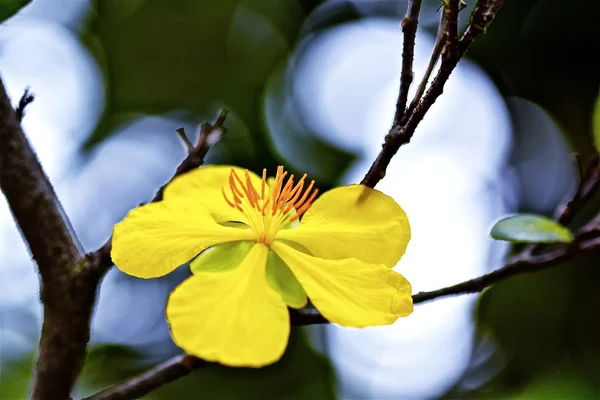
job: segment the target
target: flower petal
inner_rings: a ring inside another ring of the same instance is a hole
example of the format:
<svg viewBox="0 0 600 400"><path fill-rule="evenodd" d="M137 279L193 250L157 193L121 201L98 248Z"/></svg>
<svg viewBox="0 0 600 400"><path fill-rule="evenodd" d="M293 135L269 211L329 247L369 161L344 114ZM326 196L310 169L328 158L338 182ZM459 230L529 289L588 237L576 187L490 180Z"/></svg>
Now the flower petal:
<svg viewBox="0 0 600 400"><path fill-rule="evenodd" d="M261 367L277 361L283 354L287 344L290 330L288 310L281 297L268 286L265 277L266 260L269 249L264 244L255 244L238 268L225 272L217 273L205 272L197 274L182 283L171 295L168 301L166 312L174 342L186 352L212 362L217 362L230 366L240 366Z"/></svg>
<svg viewBox="0 0 600 400"><path fill-rule="evenodd" d="M237 173L240 178L244 179L245 173L245 169L233 166L207 165L181 175L168 184L164 193L165 200L176 197L183 197L190 198L207 208L210 213L218 223L232 221L237 221L247 223L247 219L243 213L227 204L222 193L222 188L225 188L227 194L229 194L229 179L232 168ZM261 178L249 171L251 181L255 188L261 188Z"/></svg>
<svg viewBox="0 0 600 400"><path fill-rule="evenodd" d="M290 269L277 254L272 251L270 251L267 258L266 277L267 281L271 288L277 292L288 306L297 309L304 307L307 303L307 297L304 290Z"/></svg>
<svg viewBox="0 0 600 400"><path fill-rule="evenodd" d="M270 246L289 266L306 291L311 301L324 317L330 321L346 327L360 327L392 324L399 317L410 315L413 310L410 284L403 276L382 264L368 264L356 259L328 260L307 255L281 242L275 242Z"/></svg>
<svg viewBox="0 0 600 400"><path fill-rule="evenodd" d="M298 227L293 229L279 231L275 238L292 241L300 244L316 257L330 259L356 258L367 263L384 264L391 268L395 266L404 253L411 236L408 218L402 208L390 197L378 191L362 185L352 185L333 189L320 196L304 215Z"/></svg>
<svg viewBox="0 0 600 400"><path fill-rule="evenodd" d="M166 275L180 265L188 261L210 246L221 243L245 240L251 240L253 236L251 231L222 226L217 224L205 208L195 203L180 198L174 200L151 203L130 211L123 221L114 226L111 255L114 263L119 269L127 274L142 278L151 278Z"/></svg>

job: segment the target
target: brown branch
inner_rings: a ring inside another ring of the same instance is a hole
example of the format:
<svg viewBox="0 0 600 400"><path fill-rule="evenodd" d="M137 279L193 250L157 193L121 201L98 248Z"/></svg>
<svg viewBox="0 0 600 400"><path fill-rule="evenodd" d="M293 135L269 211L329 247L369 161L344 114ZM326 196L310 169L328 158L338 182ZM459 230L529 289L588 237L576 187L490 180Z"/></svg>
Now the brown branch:
<svg viewBox="0 0 600 400"><path fill-rule="evenodd" d="M15 110L17 122L21 123L25 114L25 110L28 105L34 101L34 96L30 93L29 88L26 88L23 95L22 96L16 109Z"/></svg>
<svg viewBox="0 0 600 400"><path fill-rule="evenodd" d="M445 27L447 42L442 56L445 58L454 58L458 56L458 46L459 42L458 33L459 0L445 0L444 11L443 15L446 22Z"/></svg>
<svg viewBox="0 0 600 400"><path fill-rule="evenodd" d="M385 176L386 170L393 157L401 146L409 143L417 127L436 100L442 93L445 84L456 66L476 36L484 32L486 27L490 24L504 0L480 0L474 10L471 18L472 22L458 44L458 50L453 54L447 52L447 56L443 57L441 66L428 91L411 113L406 114L401 125L394 124L385 139L382 149L361 182L365 186L374 187Z"/></svg>
<svg viewBox="0 0 600 400"><path fill-rule="evenodd" d="M438 61L444 47L446 41L447 27L447 22L446 24L447 17L446 13L442 13L434 46L428 65L419 85L415 95L404 115L396 125L401 125L405 123L407 118L414 112L414 110L419 103L424 93L432 73L437 62Z"/></svg>
<svg viewBox="0 0 600 400"><path fill-rule="evenodd" d="M0 80L0 187L6 198L12 213L22 233L37 264L41 279L41 297L44 307L42 332L33 392L33 399L68 399L74 382L81 370L89 337L89 325L96 285L78 282L73 278L85 273L86 260L55 193L20 125L25 108L34 98L26 91L15 111L12 106L3 83Z"/></svg>
<svg viewBox="0 0 600 400"><path fill-rule="evenodd" d="M211 124L207 123L201 124L198 142L190 147L191 144L184 142L188 148L188 155L181 163L174 174L169 181L159 189L152 201L153 202L162 200L163 193L168 183L176 177L193 169L198 167L203 164L205 156L212 145L226 133L226 129L223 125L228 114L228 110L222 109L215 122ZM110 237L103 246L88 255L92 259L93 269L103 275L112 265L112 260L110 255L112 246L112 237ZM185 137L185 133L181 127L177 132Z"/></svg>
<svg viewBox="0 0 600 400"><path fill-rule="evenodd" d="M558 208L555 219L562 225L566 225L570 224L578 211L597 193L600 186L600 157L596 154L581 177L580 183L577 191L572 200L565 205Z"/></svg>
<svg viewBox="0 0 600 400"><path fill-rule="evenodd" d="M475 39L476 37L485 32L487 28L491 23L505 0L478 0L471 15L471 20L469 25L459 44L459 53L464 54Z"/></svg>
<svg viewBox="0 0 600 400"><path fill-rule="evenodd" d="M422 0L410 0L408 5L407 14L402 21L403 41L402 66L401 74L399 95L396 106L396 110L394 120L394 126L403 119L408 98L408 93L413 80L413 73L412 69L414 57L414 51L417 27L418 27L418 21Z"/></svg>
<svg viewBox="0 0 600 400"><path fill-rule="evenodd" d="M207 362L192 356L184 355L179 355L167 361L140 375L88 397L83 400L118 400L137 399L164 385L207 365Z"/></svg>

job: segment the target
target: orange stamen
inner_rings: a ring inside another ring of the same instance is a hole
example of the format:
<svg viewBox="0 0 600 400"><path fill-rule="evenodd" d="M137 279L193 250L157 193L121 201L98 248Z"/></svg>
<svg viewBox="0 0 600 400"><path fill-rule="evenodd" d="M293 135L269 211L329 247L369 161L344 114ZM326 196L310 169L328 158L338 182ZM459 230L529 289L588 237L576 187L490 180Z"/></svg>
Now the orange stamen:
<svg viewBox="0 0 600 400"><path fill-rule="evenodd" d="M304 204L314 185L315 181L313 180L312 180L301 199L297 202L295 204L296 209L299 209Z"/></svg>
<svg viewBox="0 0 600 400"><path fill-rule="evenodd" d="M223 187L222 186L221 191L223 196L228 205L233 208L236 208L236 203L233 202L229 200L227 196Z"/></svg>
<svg viewBox="0 0 600 400"><path fill-rule="evenodd" d="M264 201L265 195L265 190L267 178L266 173L267 175L267 170L265 169L263 169L261 184L261 199L263 199Z"/></svg>
<svg viewBox="0 0 600 400"><path fill-rule="evenodd" d="M297 212L290 220L290 222L293 222L300 218L310 207L312 203L316 197L318 193L318 189L315 189L314 191L307 201L298 209L297 208Z"/></svg>

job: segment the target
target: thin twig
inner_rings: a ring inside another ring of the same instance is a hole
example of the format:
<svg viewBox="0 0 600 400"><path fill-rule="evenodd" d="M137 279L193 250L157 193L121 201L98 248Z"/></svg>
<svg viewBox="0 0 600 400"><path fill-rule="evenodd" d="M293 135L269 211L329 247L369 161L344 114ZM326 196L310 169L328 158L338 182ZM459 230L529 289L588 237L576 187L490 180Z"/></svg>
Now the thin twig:
<svg viewBox="0 0 600 400"><path fill-rule="evenodd" d="M25 108L34 98L26 91L15 111L12 106L4 85L0 79L0 187L6 198L12 213L37 264L41 279L41 299L44 307L42 331L38 359L36 365L33 399L68 399L76 378L81 370L89 337L89 327L96 289L96 281L76 282L75 277L81 276L87 263L77 239L53 189L20 125Z"/></svg>
<svg viewBox="0 0 600 400"><path fill-rule="evenodd" d="M443 58L454 58L458 56L458 46L459 42L458 33L459 0L444 0L444 11L443 15L445 16L446 24L445 28L446 34L446 45L443 54Z"/></svg>
<svg viewBox="0 0 600 400"><path fill-rule="evenodd" d="M444 11L441 15L435 43L427 68L421 81L417 89L416 93L407 110L403 118L398 121L400 121L399 125L406 123L406 118L411 115L416 107L419 103L424 93L435 66L443 50L446 39L446 23L447 15Z"/></svg>
<svg viewBox="0 0 600 400"><path fill-rule="evenodd" d="M164 385L207 365L206 361L187 355L179 355L167 361L140 375L104 390L84 399L85 400L120 400L137 399Z"/></svg>
<svg viewBox="0 0 600 400"><path fill-rule="evenodd" d="M485 32L487 28L491 23L505 0L478 0L471 15L471 20L469 25L459 44L459 54L462 55L465 53L476 37Z"/></svg>
<svg viewBox="0 0 600 400"><path fill-rule="evenodd" d="M160 187L155 196L151 201L154 202L162 200L164 191L169 182L178 176L202 165L205 157L212 145L226 133L224 125L225 120L228 114L228 110L222 109L219 114L214 123L205 123L201 125L198 142L189 149L188 154L178 167L175 173L167 183ZM92 260L92 268L102 274L108 270L112 265L111 252L112 244L112 237L110 237L103 246L88 255Z"/></svg>
<svg viewBox="0 0 600 400"><path fill-rule="evenodd" d="M22 96L16 109L15 110L16 117L19 123L21 123L25 114L25 110L28 105L34 101L34 95L30 93L30 89L26 88L23 95Z"/></svg>
<svg viewBox="0 0 600 400"><path fill-rule="evenodd" d="M422 0L410 0L408 5L407 14L404 18L401 23L403 34L403 42L402 65L399 94L396 106L396 110L394 120L394 126L403 119L408 98L409 90L413 80L413 73L412 68L413 64L416 33L418 26L418 21Z"/></svg>
<svg viewBox="0 0 600 400"><path fill-rule="evenodd" d="M188 153L192 152L194 148L194 146L187 136L184 128L182 127L176 130L176 131L179 135L187 149Z"/></svg>
<svg viewBox="0 0 600 400"><path fill-rule="evenodd" d="M442 60L442 64L428 91L410 114L405 115L403 125L394 124L385 139L382 149L361 182L365 186L374 187L385 176L386 170L393 157L401 146L409 143L417 127L433 104L443 91L444 86L456 66L474 39L486 29L493 19L504 0L480 0L474 9L471 19L472 23L459 43L457 52L450 54Z"/></svg>
<svg viewBox="0 0 600 400"><path fill-rule="evenodd" d="M578 189L572 200L565 205L558 208L555 219L562 225L567 225L571 223L576 214L586 202L595 195L600 187L600 157L595 155L582 175Z"/></svg>

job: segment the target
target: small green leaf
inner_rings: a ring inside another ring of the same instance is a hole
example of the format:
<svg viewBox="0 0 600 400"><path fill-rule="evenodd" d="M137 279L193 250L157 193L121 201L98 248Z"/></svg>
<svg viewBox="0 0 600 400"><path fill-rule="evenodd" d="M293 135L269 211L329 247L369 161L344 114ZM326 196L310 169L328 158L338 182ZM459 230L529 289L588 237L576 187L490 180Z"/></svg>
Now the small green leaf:
<svg viewBox="0 0 600 400"><path fill-rule="evenodd" d="M573 237L570 231L565 227L557 223L551 219L543 216L528 214L520 214L504 218L496 222L491 231L491 235L494 239L508 241L518 243L555 243L560 242L567 243L572 241Z"/></svg>
<svg viewBox="0 0 600 400"><path fill-rule="evenodd" d="M11 17L15 14L21 9L31 2L31 0L0 0L0 22L3 22Z"/></svg>
<svg viewBox="0 0 600 400"><path fill-rule="evenodd" d="M600 151L600 91L597 99L594 108L592 119L593 118L592 122L593 124L593 131L594 141L597 151Z"/></svg>
<svg viewBox="0 0 600 400"><path fill-rule="evenodd" d="M272 251L270 251L267 258L266 275L267 282L271 288L277 292L290 307L297 308L305 307L307 301L306 293L291 270L280 257Z"/></svg>
<svg viewBox="0 0 600 400"><path fill-rule="evenodd" d="M222 272L230 270L238 266L250 250L254 243L249 241L239 241L220 244L207 249L195 258L190 264L191 272L195 274L201 272Z"/></svg>

